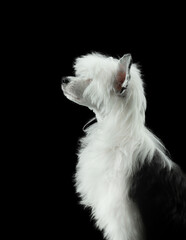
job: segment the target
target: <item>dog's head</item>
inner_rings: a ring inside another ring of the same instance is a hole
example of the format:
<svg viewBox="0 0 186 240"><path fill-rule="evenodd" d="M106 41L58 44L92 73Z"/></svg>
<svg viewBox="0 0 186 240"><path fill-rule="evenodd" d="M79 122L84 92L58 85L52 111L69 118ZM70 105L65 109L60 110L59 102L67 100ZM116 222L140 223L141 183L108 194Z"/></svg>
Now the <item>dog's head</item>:
<svg viewBox="0 0 186 240"><path fill-rule="evenodd" d="M132 65L132 58L130 54L125 54L121 59L115 59L111 57L107 57L103 55L96 53L92 53L94 54L89 54L76 59L74 66L75 76L65 77L62 82L62 89L66 97L70 100L81 105L86 106L98 113L98 112L103 115L108 113L115 107L120 108L119 104L120 105L125 104L132 95L136 95L133 90L141 91L143 96L143 89L139 71L133 63Z"/></svg>

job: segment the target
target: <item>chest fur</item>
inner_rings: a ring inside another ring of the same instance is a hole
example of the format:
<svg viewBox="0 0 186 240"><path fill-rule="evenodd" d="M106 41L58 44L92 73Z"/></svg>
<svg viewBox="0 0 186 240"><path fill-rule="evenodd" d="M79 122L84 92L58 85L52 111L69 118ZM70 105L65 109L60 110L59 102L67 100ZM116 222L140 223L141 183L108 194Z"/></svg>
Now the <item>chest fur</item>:
<svg viewBox="0 0 186 240"><path fill-rule="evenodd" d="M82 204L92 208L92 214L96 222L97 226L107 234L113 235L113 239L137 239L136 237L139 233L139 215L135 205L128 199L128 192L130 187L130 183L129 179L132 167L132 159L126 146L122 148L118 146L111 147L107 144L103 144L103 140L98 137L92 141L90 141L81 148L78 155L78 161L75 178L76 182L76 192L80 195ZM136 227L134 232L134 226Z"/></svg>

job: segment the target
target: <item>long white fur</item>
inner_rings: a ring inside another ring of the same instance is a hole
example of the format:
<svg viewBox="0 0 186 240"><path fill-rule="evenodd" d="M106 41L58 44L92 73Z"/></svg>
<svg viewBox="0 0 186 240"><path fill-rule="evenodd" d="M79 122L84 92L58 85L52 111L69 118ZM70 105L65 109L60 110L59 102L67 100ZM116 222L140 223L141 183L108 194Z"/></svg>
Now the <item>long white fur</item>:
<svg viewBox="0 0 186 240"><path fill-rule="evenodd" d="M131 69L131 78L124 97L119 97L114 88L114 82L117 76L118 66L119 60L106 57L97 53L93 53L77 59L74 66L75 70L75 78L70 78L69 88L63 87L65 95L71 100L81 104L82 102L74 98L75 90L80 82L88 80L90 82L85 89L82 96L84 104L96 113L97 122L85 130L86 134L80 141L80 146L78 154L78 162L75 177L76 189L81 198L81 202L84 206L92 208L92 214L99 229L103 230L105 238L111 240L139 240L143 239L143 228L138 210L133 202L129 200L128 193L130 182L130 177L135 167L136 161L140 159L143 162L146 158L150 161L156 149L162 155L164 160L162 163L172 167L172 163L168 157L164 153L165 148L158 138L151 133L145 126L145 119L146 101L144 93L143 83L140 72L136 64L132 64Z"/></svg>

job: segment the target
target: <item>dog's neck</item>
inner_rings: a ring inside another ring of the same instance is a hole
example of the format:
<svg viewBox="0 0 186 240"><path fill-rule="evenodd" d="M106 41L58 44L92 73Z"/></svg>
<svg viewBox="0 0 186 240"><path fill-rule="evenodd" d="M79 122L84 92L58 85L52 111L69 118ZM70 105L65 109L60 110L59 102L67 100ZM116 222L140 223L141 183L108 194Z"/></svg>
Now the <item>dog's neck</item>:
<svg viewBox="0 0 186 240"><path fill-rule="evenodd" d="M138 138L141 131L145 128L144 121L143 117L139 115L136 115L136 112L131 112L130 116L126 114L125 110L123 111L118 111L113 110L112 112L104 116L98 112L94 111L99 129L101 128L101 129L109 135L109 133L111 134L110 138L111 137L115 135L121 136L121 138L131 139L129 138L133 136L133 139ZM118 141L120 141L118 137Z"/></svg>
<svg viewBox="0 0 186 240"><path fill-rule="evenodd" d="M115 123L120 125L120 128L122 123L125 125L128 124L132 125L133 123L135 124L137 120L138 126L138 127L143 126L144 126L145 120L145 114L141 112L131 111L129 115L127 109L123 109L123 111L113 109L110 113L104 114L103 114L98 111L94 109L91 109L94 113L98 123L100 123L108 121L113 121L114 119L113 125L115 121ZM114 124L113 126L115 127Z"/></svg>

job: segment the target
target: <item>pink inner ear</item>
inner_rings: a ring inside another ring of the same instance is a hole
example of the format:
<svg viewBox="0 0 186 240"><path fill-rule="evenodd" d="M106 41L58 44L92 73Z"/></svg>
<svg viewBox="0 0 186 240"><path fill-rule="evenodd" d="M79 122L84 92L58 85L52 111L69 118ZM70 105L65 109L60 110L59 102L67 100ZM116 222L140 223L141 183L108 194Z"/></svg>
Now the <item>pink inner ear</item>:
<svg viewBox="0 0 186 240"><path fill-rule="evenodd" d="M125 72L121 72L121 71L117 73L117 76L116 83L115 87L117 91L120 91L124 82L126 77L126 73Z"/></svg>

